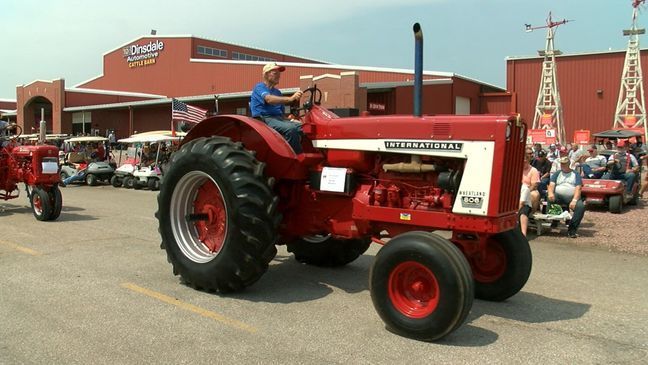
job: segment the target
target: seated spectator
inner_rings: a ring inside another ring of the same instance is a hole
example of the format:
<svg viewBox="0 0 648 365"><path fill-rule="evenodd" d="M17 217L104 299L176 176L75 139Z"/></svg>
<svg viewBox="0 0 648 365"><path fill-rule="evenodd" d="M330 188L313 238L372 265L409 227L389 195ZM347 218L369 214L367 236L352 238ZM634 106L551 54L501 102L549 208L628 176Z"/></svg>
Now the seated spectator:
<svg viewBox="0 0 648 365"><path fill-rule="evenodd" d="M538 191L542 197L546 196L546 193L549 182L552 164L547 158L547 153L542 150L538 152L538 157L532 161L531 165L538 171L540 180L538 186Z"/></svg>
<svg viewBox="0 0 648 365"><path fill-rule="evenodd" d="M583 175L585 178L596 179L600 179L603 175L607 169L607 159L603 156L598 154L598 149L596 145L592 145L588 150L589 156L585 160L585 162L582 166L583 171Z"/></svg>
<svg viewBox="0 0 648 365"><path fill-rule="evenodd" d="M550 171L550 175L554 175L553 174L561 169L560 157L567 157L568 159L568 153L567 149L563 146L562 146L558 149L557 150L557 155L559 157L555 159L552 163L552 165Z"/></svg>
<svg viewBox="0 0 648 365"><path fill-rule="evenodd" d="M536 143L533 145L533 149L534 159L538 158L541 151L544 152L543 148L542 150L542 146L540 143Z"/></svg>
<svg viewBox="0 0 648 365"><path fill-rule="evenodd" d="M636 174L639 170L639 165L634 155L630 154L626 149L626 142L620 139L617 143L617 153L611 155L608 159L608 172L602 177L603 179L620 180L624 180L626 184L626 191L625 189L626 198L629 198L632 194L632 188L636 178Z"/></svg>
<svg viewBox="0 0 648 365"><path fill-rule="evenodd" d="M585 205L581 199L582 181L581 177L570 168L570 160L566 155L558 160L561 168L551 176L550 183L548 190L548 199L550 203L557 203L561 205L567 205L573 212L573 216L568 225L567 235L571 238L578 238L577 230L584 215L585 209Z"/></svg>
<svg viewBox="0 0 648 365"><path fill-rule="evenodd" d="M557 149L556 145L552 143L549 147L549 151L547 154L547 158L552 164L554 160L559 157L559 152Z"/></svg>
<svg viewBox="0 0 648 365"><path fill-rule="evenodd" d="M530 192L529 187L523 183L521 184L520 201L518 215L519 222L521 231L524 236L528 235L527 234L529 218L532 209L531 205Z"/></svg>
<svg viewBox="0 0 648 365"><path fill-rule="evenodd" d="M531 165L531 161L533 158L533 150L530 148L526 148L525 152L523 169L522 178L522 183L526 185L529 189L530 199L533 207L536 211L539 207L540 199L540 195L538 191L538 187L540 180L539 171Z"/></svg>

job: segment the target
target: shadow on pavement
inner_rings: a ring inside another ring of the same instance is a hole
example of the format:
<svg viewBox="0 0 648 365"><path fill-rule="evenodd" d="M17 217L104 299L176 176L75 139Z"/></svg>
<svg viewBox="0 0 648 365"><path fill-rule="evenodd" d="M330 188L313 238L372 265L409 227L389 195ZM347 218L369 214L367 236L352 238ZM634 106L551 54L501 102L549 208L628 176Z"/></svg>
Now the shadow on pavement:
<svg viewBox="0 0 648 365"><path fill-rule="evenodd" d="M591 305L582 303L573 302L550 298L538 294L523 292L519 293L503 302L492 302L477 300L474 303L472 311L467 321L471 321L483 315L489 315L518 321L526 323L542 323L576 319L581 317L590 310Z"/></svg>
<svg viewBox="0 0 648 365"><path fill-rule="evenodd" d="M260 280L243 292L227 295L233 298L255 302L284 303L304 302L322 298L333 292L333 288L337 288L349 293L357 293L368 289L368 276L369 268L373 260L373 256L363 255L353 262L343 267L333 268L323 268L299 263L290 255L277 255L268 270Z"/></svg>

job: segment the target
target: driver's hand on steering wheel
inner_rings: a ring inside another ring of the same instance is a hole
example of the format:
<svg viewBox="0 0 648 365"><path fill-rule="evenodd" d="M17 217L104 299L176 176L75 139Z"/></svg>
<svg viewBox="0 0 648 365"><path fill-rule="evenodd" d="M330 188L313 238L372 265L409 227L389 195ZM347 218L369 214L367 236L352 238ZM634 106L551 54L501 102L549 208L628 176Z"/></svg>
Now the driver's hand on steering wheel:
<svg viewBox="0 0 648 365"><path fill-rule="evenodd" d="M291 98L293 101L297 101L300 100L303 94L301 91L296 91L291 97Z"/></svg>

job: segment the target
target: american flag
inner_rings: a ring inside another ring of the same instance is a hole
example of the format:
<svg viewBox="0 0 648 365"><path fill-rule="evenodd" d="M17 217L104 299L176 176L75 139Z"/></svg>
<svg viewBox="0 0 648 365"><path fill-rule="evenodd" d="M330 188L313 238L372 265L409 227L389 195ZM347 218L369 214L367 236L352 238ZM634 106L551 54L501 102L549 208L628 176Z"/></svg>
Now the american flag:
<svg viewBox="0 0 648 365"><path fill-rule="evenodd" d="M177 121L181 121L197 123L201 121L206 118L207 110L192 106L186 104L176 99L172 99L172 120Z"/></svg>

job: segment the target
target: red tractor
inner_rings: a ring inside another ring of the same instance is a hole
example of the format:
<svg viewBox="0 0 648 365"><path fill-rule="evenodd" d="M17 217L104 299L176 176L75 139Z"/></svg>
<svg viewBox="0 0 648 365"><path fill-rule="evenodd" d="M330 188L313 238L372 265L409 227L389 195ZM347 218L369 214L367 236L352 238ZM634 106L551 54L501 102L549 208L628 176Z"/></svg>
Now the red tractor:
<svg viewBox="0 0 648 365"><path fill-rule="evenodd" d="M62 196L58 185L60 181L58 170L58 148L50 145L18 145L16 141L19 134L12 137L0 137L0 198L4 200L13 199L19 197L18 184L24 182L31 205L33 213L37 220L44 221L54 220L58 218L61 212L62 204Z"/></svg>
<svg viewBox="0 0 648 365"><path fill-rule="evenodd" d="M399 115L341 118L319 105L322 93L315 86L305 91L307 99L302 109L304 153L296 154L281 136L259 120L239 115L212 116L193 127L171 159L158 199L159 232L174 273L194 288L223 293L237 291L253 284L265 273L276 252L276 245L284 244L301 263L330 267L348 264L364 253L372 242L385 245L377 254L370 272L369 285L373 304L391 332L422 340L437 340L461 326L471 309L474 297L502 302L522 289L530 275L532 260L530 246L516 224L527 127L517 116L420 116L421 67L416 67L414 116ZM437 235L434 230L453 231L450 240Z"/></svg>

